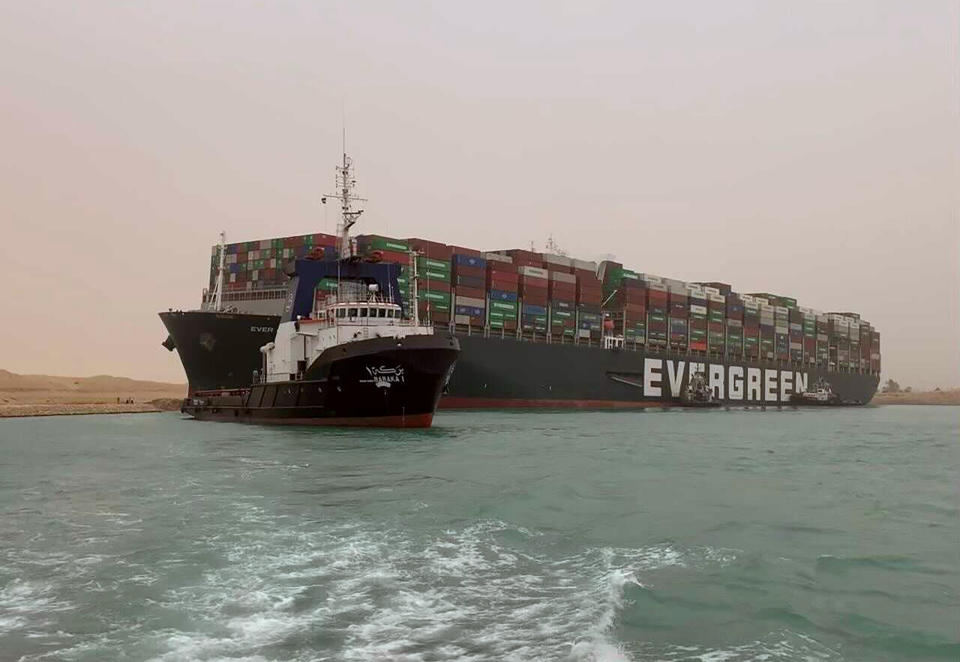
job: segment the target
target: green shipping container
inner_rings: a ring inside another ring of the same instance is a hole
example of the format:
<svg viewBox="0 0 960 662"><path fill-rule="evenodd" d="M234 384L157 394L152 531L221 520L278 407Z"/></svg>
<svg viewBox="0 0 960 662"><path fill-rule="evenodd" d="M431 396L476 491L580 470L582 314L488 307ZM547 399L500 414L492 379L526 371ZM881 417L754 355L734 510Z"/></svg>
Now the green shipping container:
<svg viewBox="0 0 960 662"><path fill-rule="evenodd" d="M508 302L493 300L489 301L489 307L491 311L499 311L516 316L518 309L518 304L515 302Z"/></svg>
<svg viewBox="0 0 960 662"><path fill-rule="evenodd" d="M449 274L451 270L451 266L450 262L419 256L417 260L418 271L430 270Z"/></svg>
<svg viewBox="0 0 960 662"><path fill-rule="evenodd" d="M375 250L383 250L397 252L409 252L409 244L403 240L371 235L358 238L358 244L364 248Z"/></svg>
<svg viewBox="0 0 960 662"><path fill-rule="evenodd" d="M434 269L427 269L423 270L418 270L418 276L421 282L435 281L440 282L449 283L451 280L451 275L449 271L445 272Z"/></svg>

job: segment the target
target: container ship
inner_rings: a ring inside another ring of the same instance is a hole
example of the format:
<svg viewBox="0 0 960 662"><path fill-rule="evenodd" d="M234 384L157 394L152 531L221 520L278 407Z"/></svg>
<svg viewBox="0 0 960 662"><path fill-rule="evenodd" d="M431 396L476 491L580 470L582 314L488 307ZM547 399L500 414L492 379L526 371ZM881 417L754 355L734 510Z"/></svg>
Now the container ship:
<svg viewBox="0 0 960 662"><path fill-rule="evenodd" d="M400 238L377 235L348 236L361 211L354 210L349 158L337 170L343 221L339 235L311 234L216 245L211 250L210 279L199 310L160 313L169 335L163 345L180 353L191 391L236 388L248 382L260 363L260 347L271 340L280 322L296 319L297 265L309 260L347 260L398 264L397 291L388 293L404 308L404 312L457 337L461 352L440 404L441 408L630 408L678 404L692 377L702 375L716 401L732 405L787 405L792 397L828 385L837 404L868 404L878 388L881 365L879 332L856 312L827 312L799 305L795 298L767 292L740 292L724 282L689 282L641 271L610 260L596 262L569 257L551 246L544 252L515 248L484 251L420 238ZM336 278L320 279L311 296L321 299L337 288Z"/></svg>

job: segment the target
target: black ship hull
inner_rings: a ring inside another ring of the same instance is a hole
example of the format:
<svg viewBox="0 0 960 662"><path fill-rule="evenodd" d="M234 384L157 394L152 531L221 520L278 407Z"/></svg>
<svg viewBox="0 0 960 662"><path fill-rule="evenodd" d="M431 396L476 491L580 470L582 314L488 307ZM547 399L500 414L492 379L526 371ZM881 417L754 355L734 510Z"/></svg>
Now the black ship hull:
<svg viewBox="0 0 960 662"><path fill-rule="evenodd" d="M205 390L242 388L251 384L254 372L262 369L261 347L273 340L281 318L276 315L257 315L246 313L228 313L208 311L172 311L158 314L169 334L163 345L169 350L178 352L188 380L188 393Z"/></svg>
<svg viewBox="0 0 960 662"><path fill-rule="evenodd" d="M184 401L181 411L201 420L283 425L318 425L396 427L430 427L443 388L450 376L459 352L459 343L447 333L354 341L327 349L311 365L301 380L256 384L247 388L223 391L198 391Z"/></svg>
<svg viewBox="0 0 960 662"><path fill-rule="evenodd" d="M625 408L677 405L692 363L700 363L708 379L719 372L723 392L714 394L718 401L730 405L790 405L790 395L816 383L821 378L829 383L843 405L869 403L878 388L878 374L828 370L820 366L699 357L631 349L609 350L595 346L519 341L512 338L486 337L479 335L457 335L462 350L445 395L440 400L440 408L534 408L538 407ZM252 372L260 368L260 347L271 339L251 329L276 327L279 317L198 312L194 313L160 313L176 344L193 392L200 390L244 388L250 384ZM211 350L200 336L205 333L215 340ZM648 358L650 374L645 385Z"/></svg>
<svg viewBox="0 0 960 662"><path fill-rule="evenodd" d="M867 404L876 392L880 376L870 373L830 371L818 366L702 357L628 349L611 350L595 346L518 341L513 338L459 336L462 353L450 382L447 395L441 400L440 408L534 408L538 407L623 408L676 405L694 368L705 375L717 401L730 405L789 405L791 394L805 390L821 378L829 383L842 404Z"/></svg>

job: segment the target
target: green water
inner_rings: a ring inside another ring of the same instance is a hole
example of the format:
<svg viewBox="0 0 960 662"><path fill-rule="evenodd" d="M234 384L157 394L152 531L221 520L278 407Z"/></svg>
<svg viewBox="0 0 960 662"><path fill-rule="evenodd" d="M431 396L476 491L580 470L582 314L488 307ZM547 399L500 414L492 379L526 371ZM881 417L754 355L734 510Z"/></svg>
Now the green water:
<svg viewBox="0 0 960 662"><path fill-rule="evenodd" d="M591 413L441 413L431 431L277 429L182 420L178 414L2 420L0 428L0 660L702 660L959 660L960 656L960 524L958 502L960 408L899 406L807 411Z"/></svg>

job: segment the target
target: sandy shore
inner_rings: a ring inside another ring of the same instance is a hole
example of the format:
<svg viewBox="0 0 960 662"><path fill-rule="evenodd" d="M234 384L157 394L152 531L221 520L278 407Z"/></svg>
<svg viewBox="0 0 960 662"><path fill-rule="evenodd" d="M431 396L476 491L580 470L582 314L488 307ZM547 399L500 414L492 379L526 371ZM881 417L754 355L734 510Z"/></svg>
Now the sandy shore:
<svg viewBox="0 0 960 662"><path fill-rule="evenodd" d="M0 369L0 417L133 413L179 410L179 405L186 392L186 385L133 380L127 378L106 376L86 377L66 377L39 375L20 375Z"/></svg>
<svg viewBox="0 0 960 662"><path fill-rule="evenodd" d="M892 394L888 393L877 393L872 402L873 404L912 405L960 405L960 389L923 392L901 393Z"/></svg>
<svg viewBox="0 0 960 662"><path fill-rule="evenodd" d="M0 405L0 418L9 417L23 417L69 415L112 414L121 414L157 412L164 410L152 404L147 403L133 404L90 403L86 404L10 404Z"/></svg>

